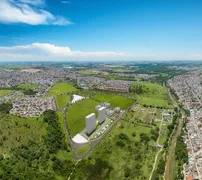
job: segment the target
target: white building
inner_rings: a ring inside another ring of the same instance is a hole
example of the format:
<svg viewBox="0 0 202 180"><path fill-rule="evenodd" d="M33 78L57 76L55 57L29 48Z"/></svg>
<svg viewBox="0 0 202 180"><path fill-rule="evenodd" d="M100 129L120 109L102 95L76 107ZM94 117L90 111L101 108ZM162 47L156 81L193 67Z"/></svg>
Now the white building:
<svg viewBox="0 0 202 180"><path fill-rule="evenodd" d="M114 109L116 113L119 113L121 109L119 108L121 107L117 107Z"/></svg>
<svg viewBox="0 0 202 180"><path fill-rule="evenodd" d="M106 107L100 107L98 110L98 119L99 123L101 123L106 120L107 114L106 109L107 111Z"/></svg>
<svg viewBox="0 0 202 180"><path fill-rule="evenodd" d="M102 106L107 107L105 108L110 108L111 104L110 106L110 103L104 102L103 104L102 102Z"/></svg>
<svg viewBox="0 0 202 180"><path fill-rule="evenodd" d="M95 113L93 113L87 116L86 117L86 130L87 134L91 134L96 128L96 117Z"/></svg>
<svg viewBox="0 0 202 180"><path fill-rule="evenodd" d="M114 113L114 111L112 110L107 110L107 116L109 117L113 115Z"/></svg>
<svg viewBox="0 0 202 180"><path fill-rule="evenodd" d="M97 105L95 108L95 110L97 110L102 107L101 105Z"/></svg>

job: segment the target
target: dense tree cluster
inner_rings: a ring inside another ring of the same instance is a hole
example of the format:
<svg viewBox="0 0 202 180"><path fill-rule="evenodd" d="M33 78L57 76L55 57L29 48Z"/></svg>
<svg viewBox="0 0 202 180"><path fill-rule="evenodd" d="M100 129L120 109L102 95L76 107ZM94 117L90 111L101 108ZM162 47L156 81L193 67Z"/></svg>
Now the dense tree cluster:
<svg viewBox="0 0 202 180"><path fill-rule="evenodd" d="M164 159L165 158L161 158L158 163L158 167L157 165L156 169L153 174L152 179L153 180L157 180L162 179L159 177L162 177L164 173L165 167L165 163L166 163Z"/></svg>
<svg viewBox="0 0 202 180"><path fill-rule="evenodd" d="M155 129L151 129L150 133L151 135L151 140L152 138L155 142L158 138L159 134L159 128L157 126Z"/></svg>
<svg viewBox="0 0 202 180"><path fill-rule="evenodd" d="M75 165L71 162L73 161L67 160L62 160L58 159L55 157L56 158L52 158L53 162L52 167L54 171L55 171L57 175L65 177L68 177L72 171L72 170L74 166Z"/></svg>
<svg viewBox="0 0 202 180"><path fill-rule="evenodd" d="M56 175L62 176L66 178L70 175L74 166L73 161L65 159L64 160L58 159L55 155L58 151L66 148L65 140L59 123L57 113L54 111L50 110L43 113L44 118L44 122L47 122L48 126L47 127L47 133L42 140L40 144L35 142L34 140L29 140L28 145L21 145L18 147L11 150L8 157L0 156L0 179L17 179L19 180L28 179L36 180L41 179L45 180L54 179Z"/></svg>
<svg viewBox="0 0 202 180"><path fill-rule="evenodd" d="M108 162L100 158L96 158L95 160L91 160L94 162L92 163L87 160L83 160L80 162L78 164L75 172L72 174L71 179L86 180L104 180L109 178L109 175L112 169L112 168L108 163Z"/></svg>
<svg viewBox="0 0 202 180"><path fill-rule="evenodd" d="M131 91L134 93L139 94L147 93L149 89L149 88L143 85L139 84L134 84Z"/></svg>
<svg viewBox="0 0 202 180"><path fill-rule="evenodd" d="M9 103L4 103L0 104L0 113L5 114L9 114L9 112L12 108L12 103L8 102Z"/></svg>
<svg viewBox="0 0 202 180"><path fill-rule="evenodd" d="M24 92L23 93L26 95L35 95L37 92L32 89L26 89L22 91Z"/></svg>
<svg viewBox="0 0 202 180"><path fill-rule="evenodd" d="M183 167L184 163L186 163L188 160L188 152L186 144L184 143L183 136L183 130L178 138L176 143L175 156L177 163L178 167L177 165L177 173L175 179L178 180L183 180L184 178L184 176L182 172L183 171Z"/></svg>
<svg viewBox="0 0 202 180"><path fill-rule="evenodd" d="M0 158L0 179L6 180L9 179L33 179L31 180L43 179L45 180L54 179L54 173L50 170L49 169L49 163L48 165L49 159L49 154L44 148L44 147L39 145L32 141L29 141L28 145L26 146L22 145L21 147L13 149L11 153L12 155L7 158Z"/></svg>
<svg viewBox="0 0 202 180"><path fill-rule="evenodd" d="M61 129L61 127L59 123L58 116L56 112L52 110L48 110L43 113L44 119L44 121L48 123L47 131L47 135L45 137L45 143L47 147L48 148L50 153L55 153L60 149L67 149L67 144L66 146L64 135Z"/></svg>

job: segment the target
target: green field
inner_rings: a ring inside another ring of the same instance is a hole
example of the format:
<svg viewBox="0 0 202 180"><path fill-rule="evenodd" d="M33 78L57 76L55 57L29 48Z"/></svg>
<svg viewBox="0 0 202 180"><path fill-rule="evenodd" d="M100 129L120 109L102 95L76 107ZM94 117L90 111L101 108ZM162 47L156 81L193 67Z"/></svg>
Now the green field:
<svg viewBox="0 0 202 180"><path fill-rule="evenodd" d="M168 109L173 107L169 98L168 93L166 87L165 87L161 85L156 83L144 82L137 82L136 84L135 82L132 88L132 91L136 94L138 99L138 103L143 105L148 106L160 107Z"/></svg>
<svg viewBox="0 0 202 180"><path fill-rule="evenodd" d="M89 70L85 70L83 71L79 71L79 74L88 75L96 75L98 73L94 72L93 72Z"/></svg>
<svg viewBox="0 0 202 180"><path fill-rule="evenodd" d="M138 104L137 104L135 105L131 108L131 109L126 115L127 119L131 122L136 123L142 123L151 124L153 119L154 122L155 120L160 118L161 120L162 116L158 110L157 108L151 108L147 107L147 108L142 106Z"/></svg>
<svg viewBox="0 0 202 180"><path fill-rule="evenodd" d="M30 89L34 89L40 85L37 84L29 83L27 84L22 84L18 86L20 89L26 90Z"/></svg>
<svg viewBox="0 0 202 180"><path fill-rule="evenodd" d="M65 107L69 102L71 98L71 96L67 95L58 95L57 97L56 95L56 99L59 107L61 109L65 108Z"/></svg>
<svg viewBox="0 0 202 180"><path fill-rule="evenodd" d="M101 94L93 96L94 99L99 101L102 102L106 102L110 103L113 107L120 107L120 108L125 110L126 109L134 102L134 99L125 97L124 96L120 96L108 94Z"/></svg>
<svg viewBox="0 0 202 180"><path fill-rule="evenodd" d="M23 144L25 145L27 144L29 140L33 140L37 142L40 142L43 135L45 135L46 129L45 131L45 126L40 119L40 118L30 118L22 118L10 115L3 114L5 115L0 115L0 125L1 123L0 130L0 135L1 133L0 140L0 144L1 142L0 149L0 154L3 153L8 153L11 149Z"/></svg>
<svg viewBox="0 0 202 180"><path fill-rule="evenodd" d="M67 83L63 82L65 83L57 83L50 89L49 96L55 96L63 94L73 92L78 90L73 86L71 84Z"/></svg>
<svg viewBox="0 0 202 180"><path fill-rule="evenodd" d="M92 113L96 113L95 106L99 104L99 103L93 100L89 99L86 99L74 104L68 108L67 117L68 123L70 130L72 136L74 136L85 128L85 117L90 114Z"/></svg>
<svg viewBox="0 0 202 180"><path fill-rule="evenodd" d="M0 90L0 97L2 97L12 92L12 90Z"/></svg>
<svg viewBox="0 0 202 180"><path fill-rule="evenodd" d="M169 131L167 127L168 127L168 125L172 124L168 122L164 123L163 122L161 132L161 136L159 140L159 144L164 145L165 141L166 143L167 136Z"/></svg>
<svg viewBox="0 0 202 180"><path fill-rule="evenodd" d="M78 156L82 156L83 155L90 149L90 146L88 145L84 145L86 146L83 146L76 151L76 153Z"/></svg>

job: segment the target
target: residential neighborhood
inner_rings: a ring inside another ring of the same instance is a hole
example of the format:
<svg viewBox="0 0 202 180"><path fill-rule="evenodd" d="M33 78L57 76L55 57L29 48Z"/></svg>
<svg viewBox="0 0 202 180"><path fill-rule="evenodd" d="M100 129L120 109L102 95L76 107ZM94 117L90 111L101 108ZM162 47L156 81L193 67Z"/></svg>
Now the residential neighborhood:
<svg viewBox="0 0 202 180"><path fill-rule="evenodd" d="M188 150L188 156L189 158L188 163L184 164L184 175L187 180L193 179L196 180L200 180L202 177L202 122L202 93L200 73L201 72L195 71L192 72L184 75L177 76L172 79L168 81L169 86L174 90L180 101L186 109L190 111L190 116L187 117L188 121L186 127L188 128L184 137L184 142L186 143Z"/></svg>

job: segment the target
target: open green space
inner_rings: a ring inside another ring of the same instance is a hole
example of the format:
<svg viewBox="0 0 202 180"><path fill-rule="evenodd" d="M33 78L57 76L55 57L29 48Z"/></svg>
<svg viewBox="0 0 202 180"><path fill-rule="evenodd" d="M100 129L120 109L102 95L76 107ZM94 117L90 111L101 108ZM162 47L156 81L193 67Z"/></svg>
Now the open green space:
<svg viewBox="0 0 202 180"><path fill-rule="evenodd" d="M65 136L65 141L68 145L68 138L66 134L66 130L64 121L63 112L61 111L57 111L57 112L59 123L61 127L62 131Z"/></svg>
<svg viewBox="0 0 202 180"><path fill-rule="evenodd" d="M131 91L137 95L138 103L143 105L146 106L152 106L157 107L164 108L168 109L173 107L169 98L168 93L166 87L165 87L161 85L156 83L146 82L138 82L134 83L131 89Z"/></svg>
<svg viewBox="0 0 202 180"><path fill-rule="evenodd" d="M90 146L88 145L84 145L86 146L83 146L76 151L76 153L78 156L82 156L83 155L90 149Z"/></svg>
<svg viewBox="0 0 202 180"><path fill-rule="evenodd" d="M93 99L97 100L101 102L106 102L110 103L113 107L120 107L120 108L125 110L126 109L134 102L134 99L123 96L114 95L110 94L101 94L93 96Z"/></svg>
<svg viewBox="0 0 202 180"><path fill-rule="evenodd" d="M79 71L79 74L88 75L96 75L98 73L88 70L82 70L84 71Z"/></svg>
<svg viewBox="0 0 202 180"><path fill-rule="evenodd" d="M95 109L96 105L100 104L99 103L93 100L89 99L84 99L86 100L79 101L79 102L72 105L68 108L67 115L68 124L69 126L71 135L73 136L80 132L81 131L85 128L85 117L90 114L93 113L97 113L97 111Z"/></svg>
<svg viewBox="0 0 202 180"><path fill-rule="evenodd" d="M144 140L140 140L140 136L141 132L145 132L148 136L150 132L150 128L141 126L132 126L130 122L120 121L114 128L92 152L89 156L80 162L72 175L72 179L79 179L87 180L90 176L92 180L93 179L132 179L137 180L144 179L148 179L151 171L157 149L151 146L145 145L147 144ZM135 137L134 132L137 132ZM99 177L102 176L102 178Z"/></svg>
<svg viewBox="0 0 202 180"><path fill-rule="evenodd" d="M69 95L58 95L57 97L56 95L56 99L59 107L61 109L65 108L65 107L69 102L71 98L71 96Z"/></svg>
<svg viewBox="0 0 202 180"><path fill-rule="evenodd" d="M30 83L26 84L22 84L18 86L20 89L26 90L30 89L34 89L39 86L38 84Z"/></svg>
<svg viewBox="0 0 202 180"><path fill-rule="evenodd" d="M61 113L57 113L51 110L49 110L44 112L42 117L36 118L23 118L15 117L5 113L0 115L0 124L1 122L0 131L0 144L0 179L55 179L59 178L64 180L68 178L74 167L75 161L73 158L71 151L69 147L65 142L65 137L63 131L61 121L62 123Z"/></svg>
<svg viewBox="0 0 202 180"><path fill-rule="evenodd" d="M162 180L164 179L164 172L165 162L165 158L163 153L165 152L161 151L158 156L155 168L153 174L151 178L151 180L157 180L155 179Z"/></svg>
<svg viewBox="0 0 202 180"><path fill-rule="evenodd" d="M168 122L167 122L162 124L161 135L159 140L159 144L162 145L164 145L167 139L168 133L169 131L167 127L168 127L168 125L172 124Z"/></svg>
<svg viewBox="0 0 202 180"><path fill-rule="evenodd" d="M70 93L78 90L75 88L75 87L68 83L62 82L64 83L57 83L50 89L49 96L55 96L63 94Z"/></svg>
<svg viewBox="0 0 202 180"><path fill-rule="evenodd" d="M25 145L27 144L29 140L34 140L32 141L41 142L40 141L42 137L46 132L45 128L45 124L42 123L41 118L26 118L18 117L7 114L0 114L0 125L1 123L0 130L0 135L1 133L0 140L1 147L0 150L0 154L3 153L8 153L11 148L13 148L17 147L21 145Z"/></svg>
<svg viewBox="0 0 202 180"><path fill-rule="evenodd" d="M157 119L162 119L161 111L163 110L151 107L144 107L138 104L135 104L131 109L123 118L132 123L147 124L157 124L155 123Z"/></svg>
<svg viewBox="0 0 202 180"><path fill-rule="evenodd" d="M12 90L0 90L0 97L2 97L12 92Z"/></svg>

